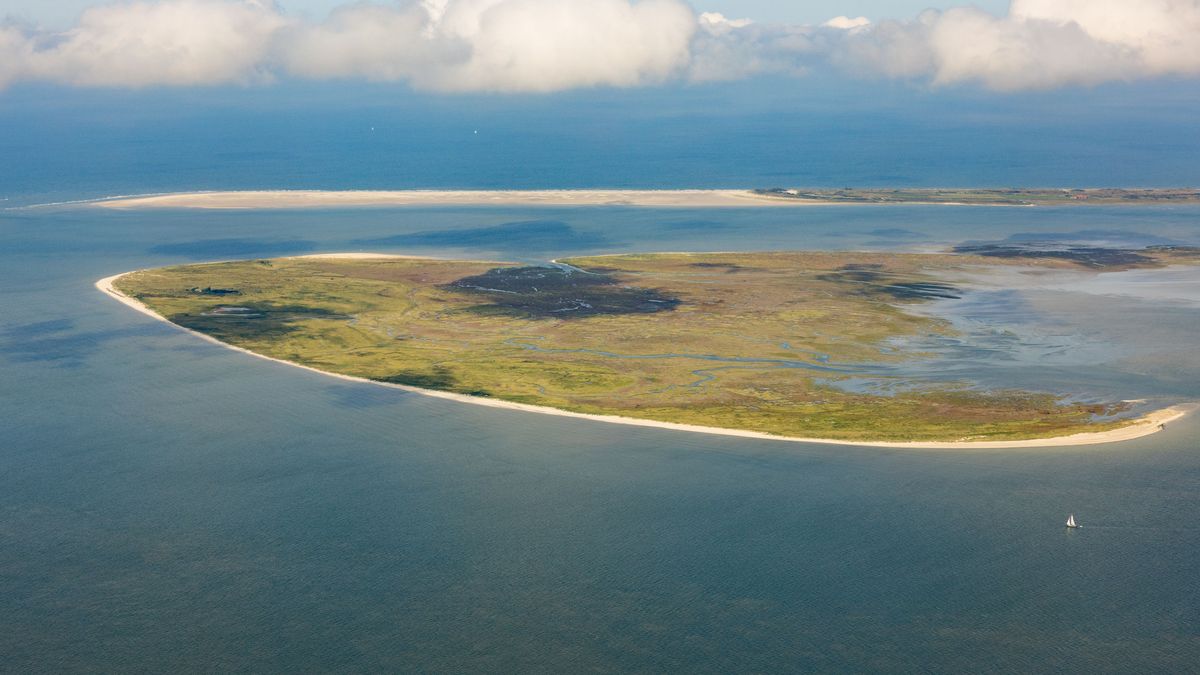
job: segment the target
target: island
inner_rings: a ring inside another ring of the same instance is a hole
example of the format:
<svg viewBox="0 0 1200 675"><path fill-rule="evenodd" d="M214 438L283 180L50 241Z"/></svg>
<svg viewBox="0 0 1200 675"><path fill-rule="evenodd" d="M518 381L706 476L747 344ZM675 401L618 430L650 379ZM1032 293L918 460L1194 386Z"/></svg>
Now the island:
<svg viewBox="0 0 1200 675"><path fill-rule="evenodd" d="M1200 204L1200 189L965 188L860 188L824 189L772 188L768 189L665 189L659 190L615 189L488 190L263 190L192 192L115 197L87 202L93 206L119 210L165 208L228 210L269 209L432 206L623 206L673 208L776 207L889 204L980 206L1026 206L1142 204Z"/></svg>
<svg viewBox="0 0 1200 675"><path fill-rule="evenodd" d="M1140 189L1120 188L865 188L819 189L775 188L754 190L754 194L784 203L850 204L918 204L1020 206L1048 205L1191 204L1200 203L1200 190L1192 188L1144 188Z"/></svg>
<svg viewBox="0 0 1200 675"><path fill-rule="evenodd" d="M1126 401L1087 402L1039 392L985 390L965 383L921 381L896 375L913 355L899 347L907 336L953 331L947 323L911 310L912 306L958 296L962 290L946 280L947 274L992 265L1095 269L1151 267L1200 259L1198 249L1159 246L1136 251L1062 250L1050 253L997 247L933 254L850 252L672 253L588 256L528 265L499 261L451 260L359 253L193 264L131 272L103 279L97 285L125 303L207 338L248 353L336 375L488 405L714 433L860 444L935 447L1003 447L1106 442L1147 434L1183 412L1175 407L1138 417Z"/></svg>

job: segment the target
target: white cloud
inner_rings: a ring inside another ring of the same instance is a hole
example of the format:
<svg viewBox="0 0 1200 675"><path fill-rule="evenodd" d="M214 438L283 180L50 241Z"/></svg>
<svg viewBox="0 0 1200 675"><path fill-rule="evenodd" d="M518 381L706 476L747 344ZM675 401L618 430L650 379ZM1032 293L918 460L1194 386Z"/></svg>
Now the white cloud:
<svg viewBox="0 0 1200 675"><path fill-rule="evenodd" d="M690 41L697 27L694 13L679 0L643 0L632 4L627 0L588 0L584 3L559 0L476 0L452 4L439 25L437 34L467 44L469 56L465 62L438 69L437 79L425 85L452 90L544 91L593 86L633 86L664 81L682 70L688 63Z"/></svg>
<svg viewBox="0 0 1200 675"><path fill-rule="evenodd" d="M823 24L823 26L845 30L852 30L861 28L871 24L870 20L863 16L853 18L843 15L832 18Z"/></svg>
<svg viewBox="0 0 1200 675"><path fill-rule="evenodd" d="M914 21L902 22L888 20L873 25L867 30L847 35L846 39L836 44L831 55L831 60L842 69L868 76L877 75L893 78L913 79L926 76L934 70L934 55L930 43L931 25L940 15L933 11L926 11Z"/></svg>
<svg viewBox="0 0 1200 675"><path fill-rule="evenodd" d="M701 26L692 43L690 65L687 75L691 82L704 82L733 80L763 74L801 75L808 69L811 60L820 58L819 34L811 26L760 24L744 20L731 21L718 14L701 15Z"/></svg>
<svg viewBox="0 0 1200 675"><path fill-rule="evenodd" d="M734 19L729 19L719 12L704 12L699 15L698 19L700 26L711 33L720 34L736 28L743 28L750 25L755 22L748 18Z"/></svg>
<svg viewBox="0 0 1200 675"><path fill-rule="evenodd" d="M6 45L5 56L12 56L17 77L86 85L139 87L153 85L198 85L249 81L267 76L264 61L272 35L287 22L274 8L258 2L229 2L225 0L172 0L168 2L140 2L94 7L83 13L76 27L62 34L26 38L23 44Z"/></svg>
<svg viewBox="0 0 1200 675"><path fill-rule="evenodd" d="M284 77L319 79L349 78L403 82L418 88L445 91L547 92L580 87L650 85L670 80L709 81L743 78L766 73L792 75L831 65L853 74L911 79L941 85L973 84L1003 91L1166 76L1200 76L1200 0L1013 0L1009 13L1001 17L970 7L926 11L913 20L872 22L863 17L837 16L821 26L764 24L711 12L697 14L681 0L353 0L317 23L288 18L271 0L120 0L85 11L75 28L57 33L0 23L0 88L17 81L39 80L79 85L127 87L253 83Z"/></svg>
<svg viewBox="0 0 1200 675"><path fill-rule="evenodd" d="M913 21L886 21L849 36L832 56L838 63L860 72L899 77L927 78L935 84L977 83L995 90L1039 89L1173 75L1200 75L1200 0L1013 0L1008 16L998 17L974 8L956 8L941 12L929 10Z"/></svg>
<svg viewBox="0 0 1200 675"><path fill-rule="evenodd" d="M1018 19L998 20L984 12L972 9L956 9L944 13L932 26L930 42L937 66L933 82L942 85L976 80L991 88L1001 90L1053 87L1062 84L1093 84L1106 80L1126 77L1132 64L1120 48L1094 40L1076 23L1053 24Z"/></svg>
<svg viewBox="0 0 1200 675"><path fill-rule="evenodd" d="M429 0L400 7L360 4L342 7L320 24L300 26L290 31L279 47L285 71L311 78L354 77L388 81L407 81L421 88L455 91L550 91L587 86L633 86L664 81L688 65L690 40L697 26L693 12L677 0L589 0L583 3L554 0Z"/></svg>
<svg viewBox="0 0 1200 675"><path fill-rule="evenodd" d="M456 54L448 48L439 55L440 43L426 32L432 27L430 16L438 11L415 5L400 9L370 4L354 4L335 9L323 23L312 25L296 25L288 28L277 42L277 57L285 71L297 76L314 79L359 78L380 81L400 81L414 78L446 61L462 61L468 56L464 53Z"/></svg>
<svg viewBox="0 0 1200 675"><path fill-rule="evenodd" d="M257 0L141 0L104 5L86 11L75 28L55 35L0 27L0 86L16 80L41 80L92 86L196 85L251 82L282 74L315 79L350 78L408 82L420 88L456 91L550 91L587 86L634 86L661 82L686 71L690 58L690 43L699 23L683 0L428 0L383 4L356 2L342 6L318 24L289 20L272 4Z"/></svg>
<svg viewBox="0 0 1200 675"><path fill-rule="evenodd" d="M30 58L32 46L23 32L14 27L0 25L0 89L23 77L25 73L26 64Z"/></svg>
<svg viewBox="0 0 1200 675"><path fill-rule="evenodd" d="M1074 22L1095 41L1128 49L1136 59L1142 73L1149 75L1200 73L1200 0L1014 0L1010 14L1018 20L1066 24Z"/></svg>

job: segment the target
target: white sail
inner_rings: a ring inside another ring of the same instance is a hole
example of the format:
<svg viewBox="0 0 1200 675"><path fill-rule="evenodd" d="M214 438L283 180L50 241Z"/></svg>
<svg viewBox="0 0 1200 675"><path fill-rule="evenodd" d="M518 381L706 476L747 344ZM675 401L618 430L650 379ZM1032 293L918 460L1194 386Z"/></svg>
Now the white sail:
<svg viewBox="0 0 1200 675"><path fill-rule="evenodd" d="M1077 527L1073 514L1071 514L1067 520L1066 526L1070 527Z"/></svg>

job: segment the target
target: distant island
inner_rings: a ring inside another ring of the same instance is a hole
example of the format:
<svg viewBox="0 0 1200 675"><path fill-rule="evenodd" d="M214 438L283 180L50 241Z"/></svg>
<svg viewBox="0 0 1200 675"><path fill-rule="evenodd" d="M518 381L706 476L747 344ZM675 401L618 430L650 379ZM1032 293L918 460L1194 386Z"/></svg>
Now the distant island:
<svg viewBox="0 0 1200 675"><path fill-rule="evenodd" d="M1077 204L1143 204L1166 203L1200 203L1200 189L1120 189L1116 188L1070 189L1040 189L1022 188L1000 189L964 188L892 189L850 188L834 190L828 189L810 190L776 188L764 190L755 190L756 194L786 201L826 203L883 204L939 204L1027 206Z"/></svg>
<svg viewBox="0 0 1200 675"><path fill-rule="evenodd" d="M739 435L863 444L933 447L1003 447L1107 442L1151 433L1182 412L1173 408L1138 418L1125 401L1082 403L1039 392L983 390L962 384L914 380L897 374L914 355L899 347L907 336L953 332L947 324L906 308L962 293L944 275L979 265L1016 265L1063 269L1122 269L1198 262L1200 250L1164 246L1133 251L1066 249L1048 252L996 246L938 254L815 252L628 254L572 258L539 265L362 254L323 255L187 265L126 273L99 281L97 286L135 308L236 349L343 377L366 380L476 403L637 424Z"/></svg>
<svg viewBox="0 0 1200 675"><path fill-rule="evenodd" d="M281 190L197 192L119 197L92 201L92 205L113 209L176 208L213 209L262 209L338 207L459 205L464 206L615 206L716 208L727 207L786 207L846 204L915 204L985 206L1021 206L1087 204L1177 204L1200 203L1200 189L814 189L774 188L770 189L691 189L655 190L609 189L506 190L413 190L367 191Z"/></svg>

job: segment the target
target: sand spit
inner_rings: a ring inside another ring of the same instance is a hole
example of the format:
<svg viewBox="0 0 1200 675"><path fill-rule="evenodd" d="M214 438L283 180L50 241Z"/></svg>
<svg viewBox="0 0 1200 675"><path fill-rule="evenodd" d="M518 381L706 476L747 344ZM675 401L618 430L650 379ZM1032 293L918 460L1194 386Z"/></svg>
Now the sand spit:
<svg viewBox="0 0 1200 675"><path fill-rule="evenodd" d="M888 442L789 437L759 432L604 415L572 412L549 407L530 405L382 382L330 372L257 353L222 341L171 322L141 303L116 289L114 283L131 271L99 279L94 285L97 289L132 309L210 342L251 356L311 371L344 380L398 389L433 397L489 407L591 420L600 422L746 438L803 443L909 449L988 449L1058 447L1103 444L1136 439L1163 430L1166 424L1178 420L1196 409L1197 405L1178 405L1151 412L1126 427L1102 432L1090 432L1040 439L1002 441ZM398 258L413 257L365 253L339 253L300 257L347 258Z"/></svg>
<svg viewBox="0 0 1200 675"><path fill-rule="evenodd" d="M238 191L183 193L114 198L92 202L96 206L115 209L160 208L228 209L267 209L381 206L573 206L614 205L656 207L720 207L799 206L827 203L817 201L784 199L758 194L749 190L509 190L491 191L469 190L333 191Z"/></svg>

